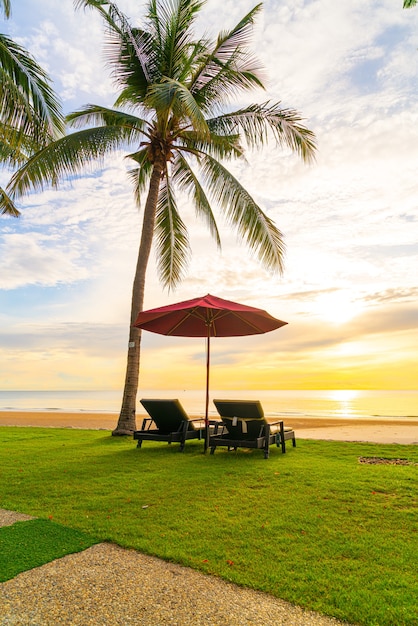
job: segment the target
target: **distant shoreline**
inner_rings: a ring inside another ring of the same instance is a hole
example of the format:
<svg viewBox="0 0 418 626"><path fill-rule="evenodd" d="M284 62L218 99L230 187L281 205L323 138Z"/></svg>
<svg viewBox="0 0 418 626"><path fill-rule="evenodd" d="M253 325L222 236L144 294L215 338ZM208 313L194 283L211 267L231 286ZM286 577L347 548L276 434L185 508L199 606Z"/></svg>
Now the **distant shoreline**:
<svg viewBox="0 0 418 626"><path fill-rule="evenodd" d="M418 418L371 418L363 419L355 418L303 417L281 417L286 425L294 428L297 438L348 441L360 441L380 443L418 444ZM55 411L51 409L47 411L27 411L15 410L5 411L0 410L0 426L41 427L103 430L113 430L117 425L118 413ZM137 427L139 428L145 413L137 414Z"/></svg>

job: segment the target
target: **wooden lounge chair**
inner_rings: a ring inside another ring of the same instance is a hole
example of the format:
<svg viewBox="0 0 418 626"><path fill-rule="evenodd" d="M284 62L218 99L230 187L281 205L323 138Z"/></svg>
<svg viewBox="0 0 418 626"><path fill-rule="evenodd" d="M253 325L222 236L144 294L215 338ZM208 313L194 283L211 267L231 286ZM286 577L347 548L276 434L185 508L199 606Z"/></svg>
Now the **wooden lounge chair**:
<svg viewBox="0 0 418 626"><path fill-rule="evenodd" d="M201 418L194 419L190 419L178 399L141 399L141 403L150 416L143 419L141 430L134 431L133 438L138 441L137 447L141 448L143 440L161 441L170 443L175 442L180 442L180 451L184 451L185 441L189 439L200 439L203 437L205 424Z"/></svg>
<svg viewBox="0 0 418 626"><path fill-rule="evenodd" d="M282 420L266 420L260 401L214 400L215 405L221 417L225 430L220 434L216 433L209 438L209 446L213 455L217 446L227 446L229 450L240 447L264 449L264 458L269 458L269 449L272 444L280 445L283 453L286 452L286 440L292 440L293 446L296 446L295 432L290 428L285 428Z"/></svg>

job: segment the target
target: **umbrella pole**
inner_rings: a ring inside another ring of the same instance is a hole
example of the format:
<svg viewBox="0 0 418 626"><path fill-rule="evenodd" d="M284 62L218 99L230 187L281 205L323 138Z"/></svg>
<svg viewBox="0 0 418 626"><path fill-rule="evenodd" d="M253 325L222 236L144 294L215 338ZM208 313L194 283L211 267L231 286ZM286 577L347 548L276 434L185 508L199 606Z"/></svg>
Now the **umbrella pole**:
<svg viewBox="0 0 418 626"><path fill-rule="evenodd" d="M209 382L210 360L210 328L208 325L208 332L206 348L206 387L205 410L205 438L204 449L205 453L209 445L209 420L208 416L209 406Z"/></svg>

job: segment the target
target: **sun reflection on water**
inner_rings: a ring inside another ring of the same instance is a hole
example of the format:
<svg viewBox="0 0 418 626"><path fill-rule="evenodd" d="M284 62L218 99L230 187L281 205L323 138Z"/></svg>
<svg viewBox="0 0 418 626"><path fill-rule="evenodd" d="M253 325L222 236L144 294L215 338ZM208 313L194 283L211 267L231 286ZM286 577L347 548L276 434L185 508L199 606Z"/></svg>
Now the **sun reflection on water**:
<svg viewBox="0 0 418 626"><path fill-rule="evenodd" d="M359 390L329 390L329 399L337 404L334 410L337 415L347 417L354 417L356 414L356 410L354 405L360 394Z"/></svg>

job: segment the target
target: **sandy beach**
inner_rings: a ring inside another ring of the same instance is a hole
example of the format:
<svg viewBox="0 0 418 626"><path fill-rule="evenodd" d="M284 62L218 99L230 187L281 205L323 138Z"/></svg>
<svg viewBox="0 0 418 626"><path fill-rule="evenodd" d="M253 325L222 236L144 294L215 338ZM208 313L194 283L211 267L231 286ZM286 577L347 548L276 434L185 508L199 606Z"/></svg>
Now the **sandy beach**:
<svg viewBox="0 0 418 626"><path fill-rule="evenodd" d="M418 444L418 419L411 418L407 419L341 419L297 417L299 418L285 418L285 425L293 427L296 433L297 438L348 441L358 441L382 443ZM116 426L118 414L107 413L69 412L44 412L0 411L0 426L25 426L111 430ZM143 415L137 415L137 426L140 426Z"/></svg>

